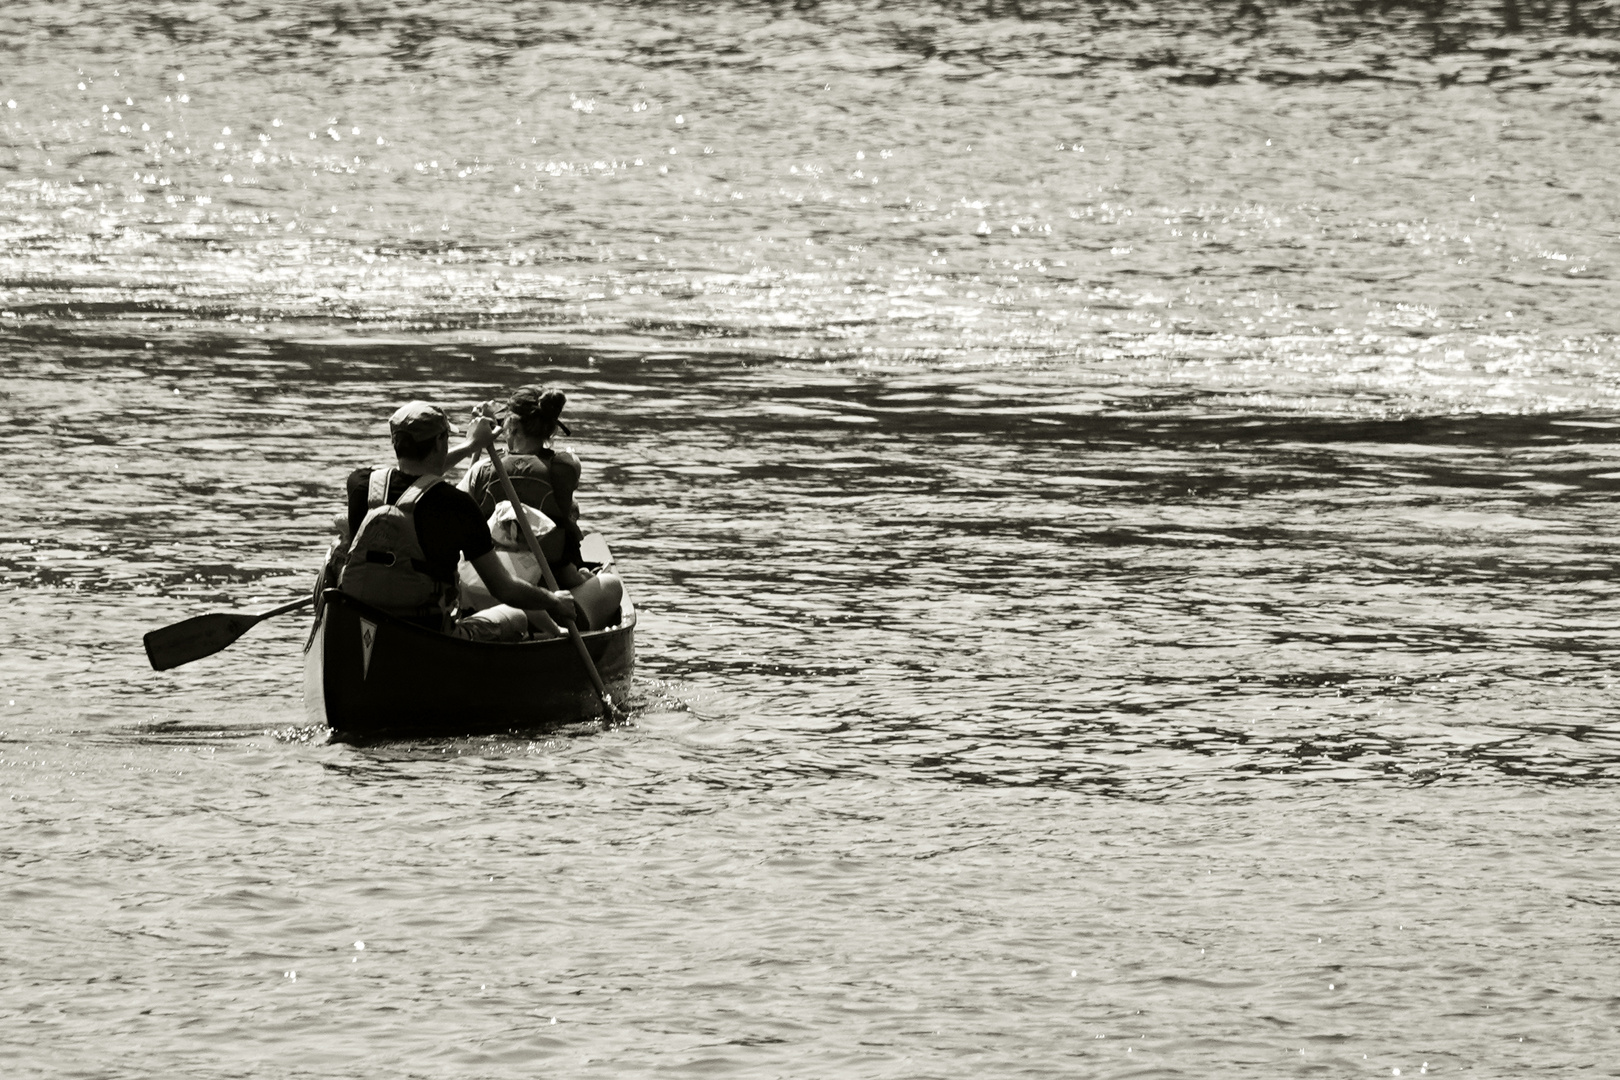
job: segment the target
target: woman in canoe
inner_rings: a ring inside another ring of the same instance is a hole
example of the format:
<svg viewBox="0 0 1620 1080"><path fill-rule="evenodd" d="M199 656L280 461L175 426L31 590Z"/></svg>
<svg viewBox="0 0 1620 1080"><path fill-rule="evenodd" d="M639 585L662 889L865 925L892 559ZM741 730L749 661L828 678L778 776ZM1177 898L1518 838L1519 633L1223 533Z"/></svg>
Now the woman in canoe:
<svg viewBox="0 0 1620 1080"><path fill-rule="evenodd" d="M572 433L560 417L567 398L560 389L530 385L515 390L506 403L503 427L509 451L502 461L521 502L544 515L554 527L539 530L541 547L559 587L569 591L584 617L582 628L611 626L623 595L622 582L612 573L592 573L585 565L579 548L582 538L574 496L581 476L580 460L570 451L554 449L550 443L559 429L565 436ZM468 470L461 483L487 516L507 499L491 463L486 459ZM499 417L492 402L480 411Z"/></svg>

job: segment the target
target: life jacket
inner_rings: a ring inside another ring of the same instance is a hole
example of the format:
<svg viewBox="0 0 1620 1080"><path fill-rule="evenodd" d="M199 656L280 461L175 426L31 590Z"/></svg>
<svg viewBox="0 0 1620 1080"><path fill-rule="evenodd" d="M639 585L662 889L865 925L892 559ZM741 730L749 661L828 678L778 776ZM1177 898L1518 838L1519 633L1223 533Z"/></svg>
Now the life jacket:
<svg viewBox="0 0 1620 1080"><path fill-rule="evenodd" d="M544 554L550 563L566 562L576 550L580 538L577 523L578 509L572 498L581 474L578 459L569 450L554 452L548 449L540 455L514 454L506 456L505 465L514 489L522 503L541 512L558 528L552 531L536 530ZM505 494L491 466L482 463L477 468L471 493L486 513L496 513L505 502Z"/></svg>
<svg viewBox="0 0 1620 1080"><path fill-rule="evenodd" d="M386 499L394 468L373 469L368 488L368 512L360 524L339 569L338 588L347 595L389 613L409 617L434 617L447 627L455 598L455 583L438 581L430 575L415 527L414 508L423 495L442 480L438 475L424 475L412 483L392 505Z"/></svg>

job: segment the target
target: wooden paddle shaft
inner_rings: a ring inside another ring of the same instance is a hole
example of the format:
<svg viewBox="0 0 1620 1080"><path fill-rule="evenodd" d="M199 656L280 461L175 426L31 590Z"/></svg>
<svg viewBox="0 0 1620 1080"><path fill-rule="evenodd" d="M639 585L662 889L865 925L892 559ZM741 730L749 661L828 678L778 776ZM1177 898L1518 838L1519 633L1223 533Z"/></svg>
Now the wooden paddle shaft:
<svg viewBox="0 0 1620 1080"><path fill-rule="evenodd" d="M492 445L489 449L490 461L506 497L512 506L519 529L531 553L538 562L546 588L554 593L559 591L554 575L524 512L522 503L511 481L498 451ZM574 620L565 618L561 620L602 703L605 720L611 720L613 708L611 698L591 657L581 634Z"/></svg>
<svg viewBox="0 0 1620 1080"><path fill-rule="evenodd" d="M308 606L314 602L314 596L308 596L301 599L290 602L258 615L257 620L263 620Z"/></svg>

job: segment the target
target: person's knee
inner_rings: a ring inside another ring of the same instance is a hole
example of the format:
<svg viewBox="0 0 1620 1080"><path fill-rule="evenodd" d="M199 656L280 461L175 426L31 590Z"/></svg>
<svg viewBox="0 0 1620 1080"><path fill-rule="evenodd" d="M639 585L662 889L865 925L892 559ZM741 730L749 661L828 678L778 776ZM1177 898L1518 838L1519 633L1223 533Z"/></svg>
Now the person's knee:
<svg viewBox="0 0 1620 1080"><path fill-rule="evenodd" d="M616 574L604 571L569 590L590 628L601 629L616 623L624 592L622 581Z"/></svg>
<svg viewBox="0 0 1620 1080"><path fill-rule="evenodd" d="M624 592L623 580L616 574L611 572L605 572L596 577L600 583L605 598L611 601L612 606L616 608L622 603Z"/></svg>

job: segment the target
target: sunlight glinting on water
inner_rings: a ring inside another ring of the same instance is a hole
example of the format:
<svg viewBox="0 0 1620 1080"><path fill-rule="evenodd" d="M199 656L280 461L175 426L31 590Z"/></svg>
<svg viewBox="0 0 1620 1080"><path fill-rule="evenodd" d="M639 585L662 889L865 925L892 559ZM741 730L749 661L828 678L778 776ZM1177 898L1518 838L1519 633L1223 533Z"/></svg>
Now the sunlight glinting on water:
<svg viewBox="0 0 1620 1080"><path fill-rule="evenodd" d="M8 1076L669 1076L991 1076L1592 1074L1612 1062L1614 694L1620 375L1614 283L1620 26L1596 3L1077 5L1044 0L752 3L106 5L26 0L7 6L0 67L0 443L15 467L0 492L0 804L9 816L0 866L0 1066ZM306 717L297 679L308 619L271 618L220 654L156 674L139 651L142 633L205 610L262 611L309 590L350 470L387 457L387 415L406 397L467 411L533 381L566 388L584 524L607 534L640 616L630 724L345 746Z"/></svg>

